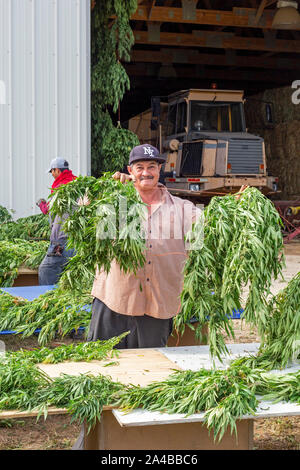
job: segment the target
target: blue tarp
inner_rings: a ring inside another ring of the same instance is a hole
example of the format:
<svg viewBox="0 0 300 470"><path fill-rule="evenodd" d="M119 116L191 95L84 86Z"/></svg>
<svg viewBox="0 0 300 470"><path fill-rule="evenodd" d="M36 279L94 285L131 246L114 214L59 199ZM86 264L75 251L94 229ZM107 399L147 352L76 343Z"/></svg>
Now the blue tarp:
<svg viewBox="0 0 300 470"><path fill-rule="evenodd" d="M31 301L50 290L56 289L56 285L47 285L45 286L25 286L17 287L1 288L1 290L6 292L13 296L16 296L21 297L29 301Z"/></svg>

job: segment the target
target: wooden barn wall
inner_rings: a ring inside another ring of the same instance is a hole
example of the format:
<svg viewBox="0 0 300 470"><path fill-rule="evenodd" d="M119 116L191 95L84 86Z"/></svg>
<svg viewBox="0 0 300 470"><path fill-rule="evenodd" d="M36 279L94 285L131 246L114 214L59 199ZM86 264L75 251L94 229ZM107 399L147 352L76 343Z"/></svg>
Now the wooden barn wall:
<svg viewBox="0 0 300 470"><path fill-rule="evenodd" d="M249 132L259 135L264 138L266 147L267 163L268 169L271 174L279 177L280 199L298 199L300 196L300 103L298 104L300 93L291 86L266 90L262 93L249 97L245 104L246 121ZM265 110L266 102L272 103L273 115L273 126L267 123Z"/></svg>

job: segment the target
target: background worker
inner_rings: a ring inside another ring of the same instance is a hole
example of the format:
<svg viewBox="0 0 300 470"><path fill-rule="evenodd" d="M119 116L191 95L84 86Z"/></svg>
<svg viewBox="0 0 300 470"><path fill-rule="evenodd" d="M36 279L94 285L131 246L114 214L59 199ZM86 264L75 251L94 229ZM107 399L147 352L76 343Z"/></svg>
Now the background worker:
<svg viewBox="0 0 300 470"><path fill-rule="evenodd" d="M74 250L66 250L67 237L62 229L62 225L67 216L67 214L61 218L57 215L53 220L50 214L49 215L49 220L51 229L50 240L50 244L47 253L40 266L38 274L39 278L39 285L53 285L57 283L62 272L69 258L74 255ZM69 163L64 158L57 158L51 161L49 171L54 179L51 190L51 194L54 189L64 184L66 184L76 179L69 167ZM49 212L49 203L44 199L40 199L36 204L44 214L48 214Z"/></svg>

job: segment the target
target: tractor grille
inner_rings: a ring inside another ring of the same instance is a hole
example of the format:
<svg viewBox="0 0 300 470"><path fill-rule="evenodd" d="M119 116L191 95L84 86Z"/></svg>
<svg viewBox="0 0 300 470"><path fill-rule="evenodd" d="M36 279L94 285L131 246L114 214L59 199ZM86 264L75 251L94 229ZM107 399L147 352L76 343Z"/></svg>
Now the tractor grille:
<svg viewBox="0 0 300 470"><path fill-rule="evenodd" d="M231 174L259 174L259 167L263 162L263 154L262 139L258 138L259 139L229 139L228 156L228 161L231 165Z"/></svg>
<svg viewBox="0 0 300 470"><path fill-rule="evenodd" d="M181 169L180 174L183 176L191 176L200 175L201 169L202 158L203 142L196 142L192 143L182 143L182 152Z"/></svg>

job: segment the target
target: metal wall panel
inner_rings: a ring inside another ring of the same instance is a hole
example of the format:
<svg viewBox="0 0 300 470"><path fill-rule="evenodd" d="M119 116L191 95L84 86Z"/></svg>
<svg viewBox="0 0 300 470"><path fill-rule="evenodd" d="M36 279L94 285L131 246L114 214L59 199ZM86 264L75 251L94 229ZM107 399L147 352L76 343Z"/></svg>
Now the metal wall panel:
<svg viewBox="0 0 300 470"><path fill-rule="evenodd" d="M86 0L0 0L0 84L5 87L5 104L0 100L0 204L15 211L15 217L27 216L39 212L35 205L37 199L48 196L53 179L46 171L51 160L57 156L65 157L70 163L70 167L76 175L90 173L90 2Z"/></svg>

